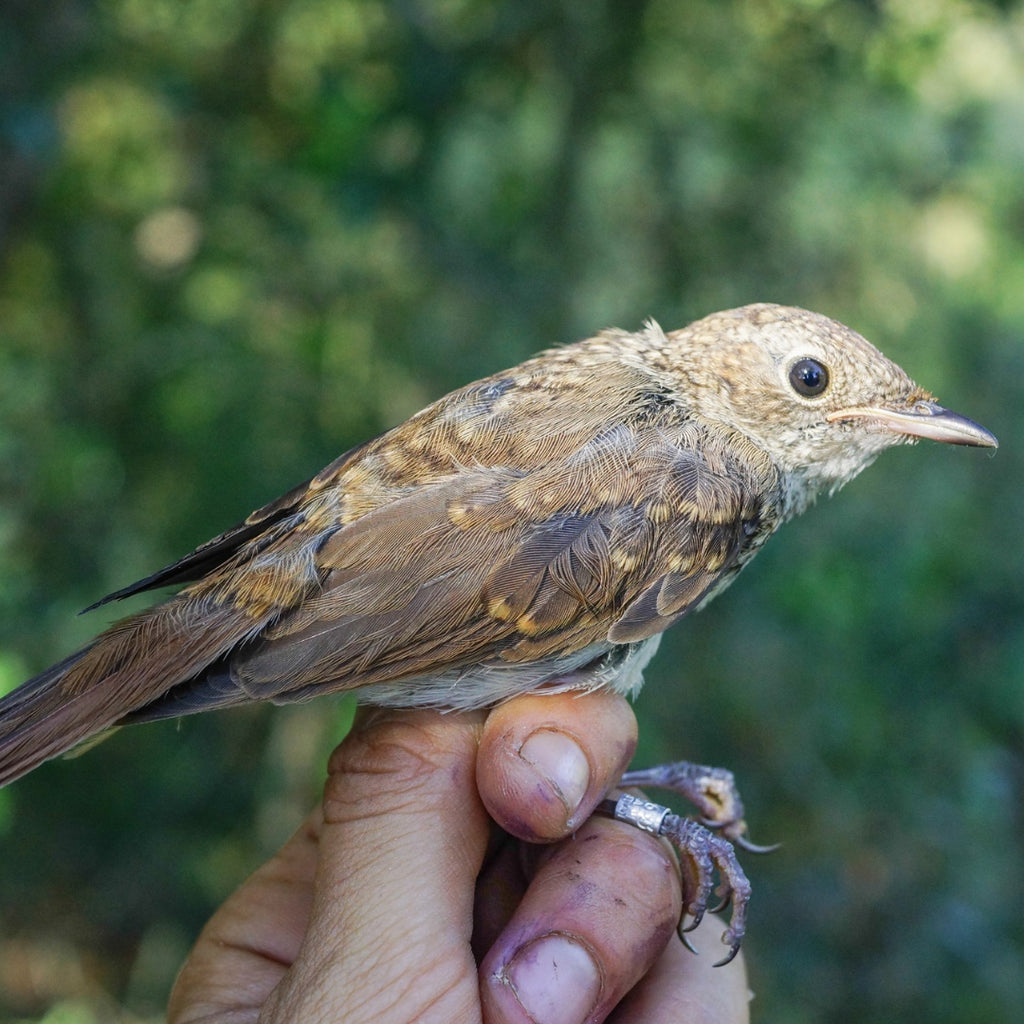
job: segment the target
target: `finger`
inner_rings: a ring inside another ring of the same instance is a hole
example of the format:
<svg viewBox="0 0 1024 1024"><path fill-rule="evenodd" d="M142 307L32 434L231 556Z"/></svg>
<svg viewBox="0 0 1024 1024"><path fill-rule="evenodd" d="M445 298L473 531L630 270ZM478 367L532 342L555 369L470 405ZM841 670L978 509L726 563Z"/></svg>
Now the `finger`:
<svg viewBox="0 0 1024 1024"><path fill-rule="evenodd" d="M651 836L612 820L591 819L572 837L550 850L515 914L482 963L480 973L484 1019L490 1024L523 1024L540 1021L550 1024L578 1024L602 1021L622 997L657 960L674 933L682 903L679 873L670 852Z"/></svg>
<svg viewBox="0 0 1024 1024"><path fill-rule="evenodd" d="M636 719L624 698L609 691L525 695L496 707L485 721L477 763L477 786L488 812L507 832L531 842L558 840L580 826L610 787L616 784L634 752L637 734Z"/></svg>
<svg viewBox="0 0 1024 1024"><path fill-rule="evenodd" d="M750 996L742 952L730 963L722 967L712 966L721 956L721 930L713 927L713 921L707 920L687 937L699 955L694 955L677 940L669 942L662 955L640 983L629 992L608 1020L616 1024L678 1024L681 1020L691 1024L748 1024Z"/></svg>
<svg viewBox="0 0 1024 1024"><path fill-rule="evenodd" d="M315 1022L336 1020L385 1022L419 1019L472 1021L479 1018L476 967L469 950L474 884L488 839L488 820L477 795L474 771L480 716L415 712L379 712L363 722L332 755L324 800L324 818L309 928L295 964L272 995L262 1020Z"/></svg>
<svg viewBox="0 0 1024 1024"><path fill-rule="evenodd" d="M168 1024L189 1024L193 1021L213 1022L229 1018L233 1022L255 1021L263 1004L296 957L309 920L322 819L319 807L276 855L259 869L223 904L201 933L172 990L168 1010Z"/></svg>

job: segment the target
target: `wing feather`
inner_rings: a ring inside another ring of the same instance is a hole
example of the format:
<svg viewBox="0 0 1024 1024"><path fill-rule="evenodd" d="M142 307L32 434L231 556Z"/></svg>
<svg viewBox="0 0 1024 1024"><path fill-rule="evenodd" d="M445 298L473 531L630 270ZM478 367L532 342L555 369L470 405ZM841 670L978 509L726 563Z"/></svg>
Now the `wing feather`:
<svg viewBox="0 0 1024 1024"><path fill-rule="evenodd" d="M765 481L749 464L710 467L700 444L681 448L681 438L693 440L692 426L679 434L618 430L614 438L598 437L554 470L544 466L534 478L519 471L483 467L416 490L374 510L332 534L318 553L324 589L266 630L262 640L234 658L232 670L247 695L279 699L315 687L346 689L405 676L427 676L463 665L524 661L564 654L597 643L628 643L654 635L691 609L742 564L753 523L762 520ZM605 476L614 463L616 478Z"/></svg>

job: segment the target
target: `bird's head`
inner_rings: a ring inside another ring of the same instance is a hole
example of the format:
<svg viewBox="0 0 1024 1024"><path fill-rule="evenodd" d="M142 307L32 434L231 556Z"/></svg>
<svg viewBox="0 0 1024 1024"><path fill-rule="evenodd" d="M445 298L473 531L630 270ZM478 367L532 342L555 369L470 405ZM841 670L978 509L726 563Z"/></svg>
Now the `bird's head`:
<svg viewBox="0 0 1024 1024"><path fill-rule="evenodd" d="M821 491L834 491L862 470L884 449L924 438L947 443L996 448L996 437L976 423L941 406L900 368L857 333L836 321L802 309L759 303L714 314L668 336L667 360L684 376L701 415L728 424L766 451L786 479L795 513Z"/></svg>

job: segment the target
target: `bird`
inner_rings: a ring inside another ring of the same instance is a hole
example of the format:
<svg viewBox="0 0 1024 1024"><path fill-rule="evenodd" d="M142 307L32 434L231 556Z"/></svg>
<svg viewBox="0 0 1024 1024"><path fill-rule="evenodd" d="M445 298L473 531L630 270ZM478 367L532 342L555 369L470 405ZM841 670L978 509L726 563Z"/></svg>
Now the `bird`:
<svg viewBox="0 0 1024 1024"><path fill-rule="evenodd" d="M340 456L318 474L167 567L100 600L93 608L151 589L180 588L163 602L115 623L85 646L0 699L0 786L111 728L261 701L285 703L354 690L363 704L407 708L482 709L529 691L603 688L635 695L664 629L719 595L780 525L804 511L819 494L836 492L890 446L925 440L995 449L997 439L979 424L946 409L858 333L831 318L799 308L759 302L712 315L669 333L651 319L637 332L609 329L453 391L392 429Z"/></svg>

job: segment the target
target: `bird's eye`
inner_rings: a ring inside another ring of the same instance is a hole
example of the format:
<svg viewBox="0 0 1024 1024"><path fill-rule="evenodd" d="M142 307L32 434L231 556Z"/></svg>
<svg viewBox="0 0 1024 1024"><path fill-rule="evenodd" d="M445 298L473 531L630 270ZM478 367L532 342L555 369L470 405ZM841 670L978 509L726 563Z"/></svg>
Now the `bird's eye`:
<svg viewBox="0 0 1024 1024"><path fill-rule="evenodd" d="M793 364L789 372L789 381L796 392L801 396L811 398L818 396L825 392L829 384L829 373L827 367L815 359L809 358L802 358Z"/></svg>

